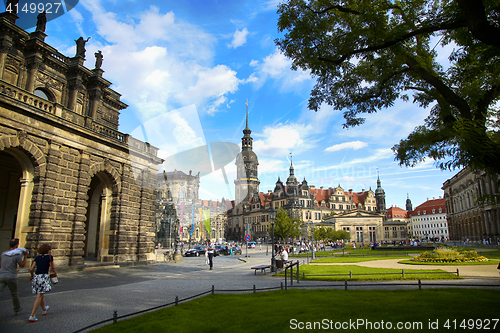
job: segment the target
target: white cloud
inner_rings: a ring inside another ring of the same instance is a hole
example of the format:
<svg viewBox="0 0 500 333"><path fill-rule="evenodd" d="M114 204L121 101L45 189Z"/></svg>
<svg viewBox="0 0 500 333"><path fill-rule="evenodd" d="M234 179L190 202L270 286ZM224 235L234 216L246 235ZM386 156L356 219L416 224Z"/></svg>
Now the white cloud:
<svg viewBox="0 0 500 333"><path fill-rule="evenodd" d="M359 141L353 141L349 142L346 142L339 144L334 145L326 148L325 151L329 152L333 152L338 151L345 149L350 149L357 150L365 147L369 145L365 142Z"/></svg>
<svg viewBox="0 0 500 333"><path fill-rule="evenodd" d="M229 48L236 48L245 44L247 39L247 34L248 36L249 32L247 28L245 28L240 31L241 30L236 30L233 36L233 39L231 43L229 44L228 45Z"/></svg>
<svg viewBox="0 0 500 333"><path fill-rule="evenodd" d="M253 147L255 152L260 156L286 156L291 152L299 154L298 153L305 151L313 147L314 142L309 137L311 130L307 125L299 124L279 124L265 127L263 133L259 134L255 134L255 137L260 137L260 139L254 141Z"/></svg>
<svg viewBox="0 0 500 333"><path fill-rule="evenodd" d="M258 78L255 82L257 88L260 88L264 84L267 79L272 79L278 82L281 91L288 91L296 89L301 89L306 86L305 82L309 81L313 81L308 71L299 70L295 71L291 70L292 61L284 56L278 49L274 53L267 56L261 62L254 60L250 61L250 66L256 68L256 73L251 74Z"/></svg>
<svg viewBox="0 0 500 333"><path fill-rule="evenodd" d="M122 19L112 12L107 12L98 1L85 0L81 2L91 14L97 28L97 33L109 44L103 45L98 43L94 37L87 45L87 59L86 66L92 68L94 60L92 54L98 49L102 50L104 61L102 67L106 72L106 77L114 83L114 89L122 93L125 102L131 105L132 110L138 113L138 118L144 121L167 111L195 103L199 110L212 114L227 106L228 95L236 92L241 81L236 77L237 72L224 65L212 65L216 38L197 26L178 19L173 12L161 13L157 7L151 6L131 19L130 17ZM70 50L74 54L74 45Z"/></svg>

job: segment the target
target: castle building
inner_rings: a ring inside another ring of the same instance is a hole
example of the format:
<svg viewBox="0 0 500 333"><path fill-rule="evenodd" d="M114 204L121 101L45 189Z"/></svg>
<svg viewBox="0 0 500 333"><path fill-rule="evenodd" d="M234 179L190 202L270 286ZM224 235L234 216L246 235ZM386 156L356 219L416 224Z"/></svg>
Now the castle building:
<svg viewBox="0 0 500 333"><path fill-rule="evenodd" d="M253 239L263 239L269 237L268 228L270 224L269 211L271 207L275 210L284 209L291 218L299 219L304 222L318 224L324 221L327 216L345 213L362 211L376 215L381 224L384 218L385 206L385 193L381 186L379 178L377 184L378 196L370 189L366 191L355 192L351 189L346 191L339 185L335 188L324 189L309 185L305 178L302 182L298 182L292 160L290 163L289 174L284 184L279 177L272 192L265 193L259 192L258 165L258 159L252 147L251 131L248 126L248 112L247 110L246 126L243 131L244 135L242 139L242 149L236 160L237 168L237 178L235 182L235 188L236 198L228 212L227 221L227 240L242 241L245 234L249 229Z"/></svg>
<svg viewBox="0 0 500 333"><path fill-rule="evenodd" d="M119 113L128 106L120 100L120 94L109 87L112 83L103 78L101 53L96 53L96 64L94 70L83 66L85 55L85 41L81 38L77 40L77 54L73 57L67 57L45 42L44 25L40 24L35 32L29 33L16 25L17 15L8 12L0 14L0 129L0 246L2 250L8 249L9 239L20 238L20 246L26 247L34 256L39 245L46 243L51 245L56 266L80 266L88 259L104 262L117 262L154 260L155 220L154 214L156 165L162 162L157 156L157 148L118 131Z"/></svg>

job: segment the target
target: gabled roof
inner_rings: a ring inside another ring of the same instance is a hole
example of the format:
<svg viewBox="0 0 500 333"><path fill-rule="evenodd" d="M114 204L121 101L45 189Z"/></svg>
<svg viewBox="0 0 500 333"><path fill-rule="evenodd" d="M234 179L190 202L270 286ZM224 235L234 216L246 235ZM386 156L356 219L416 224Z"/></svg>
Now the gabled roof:
<svg viewBox="0 0 500 333"><path fill-rule="evenodd" d="M387 211L387 218L399 218L397 217L404 218L408 218L409 216L409 212L399 207L390 207Z"/></svg>
<svg viewBox="0 0 500 333"><path fill-rule="evenodd" d="M415 208L410 214L411 216L415 216L420 214L421 215L433 214L432 211L434 208L435 212L434 214L438 213L440 208L441 208L441 213L446 213L446 208L445 199L443 198L438 198L440 199L436 199L428 200L423 203Z"/></svg>

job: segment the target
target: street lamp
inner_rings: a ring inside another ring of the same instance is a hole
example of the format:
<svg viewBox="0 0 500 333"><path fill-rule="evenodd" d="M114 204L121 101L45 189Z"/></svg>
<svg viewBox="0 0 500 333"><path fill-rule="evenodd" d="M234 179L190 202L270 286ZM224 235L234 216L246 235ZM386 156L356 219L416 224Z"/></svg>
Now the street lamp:
<svg viewBox="0 0 500 333"><path fill-rule="evenodd" d="M276 211L274 210L272 206L271 207L269 210L269 214L271 222L272 230L272 251L271 266L271 270L272 272L276 272L275 250L274 241L274 228L276 215Z"/></svg>
<svg viewBox="0 0 500 333"><path fill-rule="evenodd" d="M181 261L182 259L181 245L180 232L180 225L181 221L178 219L175 220L175 221L177 225L176 238L175 243L176 241L175 247L174 260L177 261Z"/></svg>

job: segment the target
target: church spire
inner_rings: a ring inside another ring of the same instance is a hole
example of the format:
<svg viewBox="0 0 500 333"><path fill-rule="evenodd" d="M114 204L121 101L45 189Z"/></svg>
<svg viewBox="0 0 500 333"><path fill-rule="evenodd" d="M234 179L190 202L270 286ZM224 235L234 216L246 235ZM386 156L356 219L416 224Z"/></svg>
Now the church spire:
<svg viewBox="0 0 500 333"><path fill-rule="evenodd" d="M251 131L248 125L249 114L248 109L248 101L246 101L246 126L244 130L243 129L244 136L242 139L242 150L252 150L252 144L253 138L250 136L251 132Z"/></svg>

